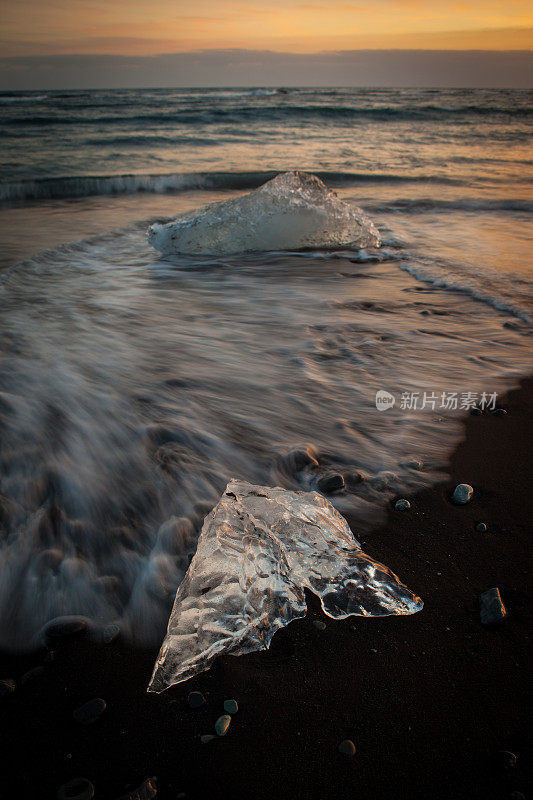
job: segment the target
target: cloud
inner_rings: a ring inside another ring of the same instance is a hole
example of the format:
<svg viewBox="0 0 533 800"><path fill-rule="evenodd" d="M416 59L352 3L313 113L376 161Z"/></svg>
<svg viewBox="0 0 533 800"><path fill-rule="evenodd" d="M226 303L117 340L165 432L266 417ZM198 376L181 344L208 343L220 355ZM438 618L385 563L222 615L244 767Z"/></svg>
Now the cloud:
<svg viewBox="0 0 533 800"><path fill-rule="evenodd" d="M338 86L453 87L528 87L533 63L533 53L526 51L492 52L488 51L362 50L302 54L232 49L226 50L201 50L147 57L100 55L57 55L0 59L0 87L1 91L39 89L126 88L232 86Z"/></svg>

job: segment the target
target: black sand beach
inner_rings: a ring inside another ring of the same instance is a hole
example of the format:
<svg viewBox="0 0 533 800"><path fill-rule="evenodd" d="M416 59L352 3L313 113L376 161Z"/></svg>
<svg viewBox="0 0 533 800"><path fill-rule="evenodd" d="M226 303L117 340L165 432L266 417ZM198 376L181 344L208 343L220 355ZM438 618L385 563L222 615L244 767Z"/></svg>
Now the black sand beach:
<svg viewBox="0 0 533 800"><path fill-rule="evenodd" d="M1 656L0 679L15 679L17 690L1 698L2 798L54 798L60 785L80 775L94 783L96 800L144 796L130 793L148 777L156 776L159 798L298 798L314 800L402 800L409 798L502 800L531 795L527 679L530 656L531 605L527 587L529 533L531 529L531 446L533 378L505 399L506 416L488 413L466 419L465 438L452 455L447 482L412 497L409 512L390 511L386 525L361 540L364 551L390 566L426 602L422 612L414 616L379 619L350 618L339 623L321 616L317 601L308 596L309 615L276 634L270 651L242 657L222 657L210 671L159 695L145 693L157 651L136 651L119 639L108 645L96 645L79 634L54 649L53 661L44 651L23 657ZM480 625L477 595L494 586L499 586L509 617L495 629ZM236 698L240 706L225 737L201 743L199 735L210 734L227 698ZM104 697L108 707L94 724L81 725L72 718L73 710L94 697ZM473 500L465 507L454 506L449 499L456 483L468 482L475 488ZM208 702L200 709L189 709L186 696L193 690L202 692ZM356 754L351 758L338 753L338 744L347 737L356 744ZM511 767L502 751L514 752L518 761ZM478 522L487 523L486 533L475 530ZM313 623L321 618L325 624L323 631Z"/></svg>

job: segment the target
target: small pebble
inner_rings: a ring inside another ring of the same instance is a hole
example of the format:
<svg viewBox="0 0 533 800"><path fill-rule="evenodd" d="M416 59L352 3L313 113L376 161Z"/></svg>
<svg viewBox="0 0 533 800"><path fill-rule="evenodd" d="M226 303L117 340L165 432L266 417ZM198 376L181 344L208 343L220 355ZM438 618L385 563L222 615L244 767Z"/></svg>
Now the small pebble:
<svg viewBox="0 0 533 800"><path fill-rule="evenodd" d="M517 762L517 756L513 753L509 751L500 751L497 755L498 761L503 768L507 769L515 767Z"/></svg>
<svg viewBox="0 0 533 800"><path fill-rule="evenodd" d="M110 644L117 639L120 634L120 629L118 625L112 623L106 626L103 630L102 634L102 638L105 644Z"/></svg>
<svg viewBox="0 0 533 800"><path fill-rule="evenodd" d="M101 698L96 698L89 701L75 710L73 713L73 717L75 721L81 724L86 725L94 723L102 714L106 708L106 702Z"/></svg>
<svg viewBox="0 0 533 800"><path fill-rule="evenodd" d="M207 743L214 739L216 739L216 736L212 734L205 734L200 736L200 739L203 744Z"/></svg>
<svg viewBox="0 0 533 800"><path fill-rule="evenodd" d="M87 627L87 623L83 618L75 617L58 617L46 625L43 630L44 638L47 643L52 642L56 643L60 640L68 638L86 631Z"/></svg>
<svg viewBox="0 0 533 800"><path fill-rule="evenodd" d="M95 793L95 789L92 783L87 778L76 778L63 785L62 784L57 793L57 800L92 800Z"/></svg>
<svg viewBox="0 0 533 800"><path fill-rule="evenodd" d="M189 693L187 700L189 707L194 709L202 707L206 703L205 698L202 693L197 691L194 691Z"/></svg>
<svg viewBox="0 0 533 800"><path fill-rule="evenodd" d="M407 466L418 471L422 470L423 466L423 461L419 459L414 458L410 459L406 462Z"/></svg>
<svg viewBox="0 0 533 800"><path fill-rule="evenodd" d="M395 506L395 510L400 511L405 511L409 509L410 509L411 505L409 501L405 499L400 499L396 501Z"/></svg>
<svg viewBox="0 0 533 800"><path fill-rule="evenodd" d="M117 800L151 800L157 795L156 780L155 778L151 778L144 781L134 789L120 796Z"/></svg>
<svg viewBox="0 0 533 800"><path fill-rule="evenodd" d="M365 475L358 471L350 473L346 476L346 479L349 484L356 485L364 481L365 479Z"/></svg>
<svg viewBox="0 0 533 800"><path fill-rule="evenodd" d="M320 478L317 485L320 491L325 494L334 493L332 492L338 491L344 488L345 484L344 478L341 474L335 473L337 474L326 475Z"/></svg>
<svg viewBox="0 0 533 800"><path fill-rule="evenodd" d="M356 752L356 748L352 740L343 740L338 747L339 752L345 755L350 757L354 756Z"/></svg>
<svg viewBox="0 0 533 800"><path fill-rule="evenodd" d="M508 413L507 412L505 409L501 408L496 408L495 410L494 408L493 414L497 416L504 416Z"/></svg>
<svg viewBox="0 0 533 800"><path fill-rule="evenodd" d="M482 415L482 411L479 407L475 407L475 406L470 409L470 414L474 416L477 416Z"/></svg>
<svg viewBox="0 0 533 800"><path fill-rule="evenodd" d="M224 702L224 710L230 715L238 713L238 702L234 699L230 699L225 701Z"/></svg>
<svg viewBox="0 0 533 800"><path fill-rule="evenodd" d="M486 532L487 530L487 525L483 522L479 522L481 523L476 524L476 531L481 532Z"/></svg>
<svg viewBox="0 0 533 800"><path fill-rule="evenodd" d="M215 730L218 736L224 736L227 732L230 726L231 722L231 717L228 713L224 715L220 716L217 720L215 724Z"/></svg>
<svg viewBox="0 0 533 800"><path fill-rule="evenodd" d="M41 677L45 672L44 666L37 666L28 671L22 676L21 681L21 685L24 685L36 678Z"/></svg>
<svg viewBox="0 0 533 800"><path fill-rule="evenodd" d="M0 681L0 697L4 697L14 693L16 690L16 682L11 679L4 679Z"/></svg>
<svg viewBox="0 0 533 800"><path fill-rule="evenodd" d="M318 466L318 453L312 445L309 445L304 448L294 448L290 450L286 457L286 461L291 469L298 472L306 468L314 468Z"/></svg>
<svg viewBox="0 0 533 800"><path fill-rule="evenodd" d="M326 629L326 624L321 620L315 620L314 619L313 624L318 630L322 631Z"/></svg>
<svg viewBox="0 0 533 800"><path fill-rule="evenodd" d="M463 505L469 502L474 492L473 487L468 484L458 484L453 493L452 500L457 504Z"/></svg>
<svg viewBox="0 0 533 800"><path fill-rule="evenodd" d="M501 598L499 588L495 587L484 592L479 596L480 618L483 625L491 625L499 623L507 616L507 612Z"/></svg>

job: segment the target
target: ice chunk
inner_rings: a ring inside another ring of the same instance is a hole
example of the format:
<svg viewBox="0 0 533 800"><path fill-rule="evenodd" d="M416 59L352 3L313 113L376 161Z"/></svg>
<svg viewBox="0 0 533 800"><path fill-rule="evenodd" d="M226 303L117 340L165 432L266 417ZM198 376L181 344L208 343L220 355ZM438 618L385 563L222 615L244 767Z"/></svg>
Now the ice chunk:
<svg viewBox="0 0 533 800"><path fill-rule="evenodd" d="M224 653L237 655L268 648L274 633L294 619L304 616L306 611L304 586L319 596L325 613L336 619L351 615L372 616L411 614L422 609L423 602L407 589L389 569L363 553L344 519L323 496L315 492L296 492L253 485L243 481L231 480L218 503L205 519L195 555L177 593L166 635L148 689L157 692L209 668L214 658Z"/></svg>
<svg viewBox="0 0 533 800"><path fill-rule="evenodd" d="M185 214L166 224L154 224L149 228L148 242L165 255L178 253L216 255L253 251L290 250L310 248L366 247L380 245L379 234L373 224L357 206L343 201L316 176L298 172L289 172L280 175L248 194L222 202L208 205L194 212Z"/></svg>

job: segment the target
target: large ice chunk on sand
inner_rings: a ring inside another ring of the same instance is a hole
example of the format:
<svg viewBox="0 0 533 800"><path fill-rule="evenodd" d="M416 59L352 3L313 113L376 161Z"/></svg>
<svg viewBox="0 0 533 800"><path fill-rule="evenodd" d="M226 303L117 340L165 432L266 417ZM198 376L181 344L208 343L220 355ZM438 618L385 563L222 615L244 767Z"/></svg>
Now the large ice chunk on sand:
<svg viewBox="0 0 533 800"><path fill-rule="evenodd" d="M325 613L332 618L344 618L350 615L373 616L413 614L422 608L423 602L406 588L390 570L363 553L344 519L323 496L315 492L296 492L253 485L243 481L231 480L219 502L205 519L195 554L177 593L166 636L154 669L149 690L157 692L209 668L215 657L224 654L237 655L268 648L275 631L306 613L304 586L319 596Z"/></svg>
<svg viewBox="0 0 533 800"><path fill-rule="evenodd" d="M149 228L148 242L164 255L177 254L220 255L250 251L293 250L311 248L366 247L380 245L379 234L371 221L357 206L343 201L316 176L298 172L290 172L280 175L248 194L222 202L208 205L194 212L185 214L166 224L154 224Z"/></svg>

